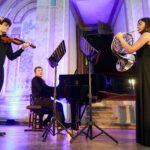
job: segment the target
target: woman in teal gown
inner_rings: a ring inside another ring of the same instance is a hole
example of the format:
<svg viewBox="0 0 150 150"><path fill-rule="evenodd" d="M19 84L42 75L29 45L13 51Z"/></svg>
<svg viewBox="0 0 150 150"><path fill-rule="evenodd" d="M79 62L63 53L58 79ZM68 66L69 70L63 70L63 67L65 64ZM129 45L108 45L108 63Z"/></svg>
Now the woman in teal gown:
<svg viewBox="0 0 150 150"><path fill-rule="evenodd" d="M124 40L123 35L122 33L118 33L116 36L116 37L120 42L122 46L126 51L128 53L132 53L136 52L136 142L146 146L150 146L150 18L142 18L138 21L137 26L138 31L140 34L140 36L138 40L131 46Z"/></svg>

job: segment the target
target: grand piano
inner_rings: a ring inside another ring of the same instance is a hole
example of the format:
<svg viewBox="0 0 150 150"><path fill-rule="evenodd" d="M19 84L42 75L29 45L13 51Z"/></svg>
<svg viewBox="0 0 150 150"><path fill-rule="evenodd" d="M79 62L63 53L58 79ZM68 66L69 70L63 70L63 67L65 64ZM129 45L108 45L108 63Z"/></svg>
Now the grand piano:
<svg viewBox="0 0 150 150"><path fill-rule="evenodd" d="M112 41L112 37L111 36L109 40L97 34L99 36L95 38L97 39L91 40L94 42L93 44L89 41L83 37L81 35L80 42L80 48L82 52L91 63L91 65L95 65L94 72L96 73L91 75L92 82L91 83L92 91L92 102L96 100L93 97L97 97L101 100L108 97L113 96L118 96L114 98L118 98L124 94L127 96L134 95L134 88L132 84L131 85L129 81L134 78L134 74L129 72L123 73L113 73L116 72L115 66L117 58L113 55L110 49L110 46ZM88 105L89 99L88 94L89 96L89 75L87 74L72 74L68 75L60 75L59 78L59 84L56 89L57 93L56 98L66 98L69 103L71 104L71 108L72 124L76 124L79 118L78 114L80 114L80 107L83 105ZM49 58L49 62L52 67L55 67L56 65L65 53L66 51L64 41L63 41ZM97 40L98 45L93 47L93 46ZM99 42L99 37L100 37L101 41L103 38L103 41ZM111 43L103 44L107 41ZM99 49L102 49L103 51L99 51ZM103 48L102 45L106 45ZM53 95L53 92L50 94Z"/></svg>
<svg viewBox="0 0 150 150"><path fill-rule="evenodd" d="M59 78L59 84L57 88L57 98L62 97L67 99L67 100L71 105L72 126L73 129L79 128L77 122L80 117L79 117L81 105L88 105L89 99L88 100L89 85L88 87L89 82L89 78L88 74L73 74L71 75L60 75ZM134 74L128 75L124 74L102 73L100 74L93 74L91 75L92 83L91 82L92 90L92 96L94 97L98 97L98 100L101 100L115 96L113 97L119 98L120 95L122 100L124 96L134 98L134 88L130 81L134 78ZM95 101L95 98L91 100Z"/></svg>

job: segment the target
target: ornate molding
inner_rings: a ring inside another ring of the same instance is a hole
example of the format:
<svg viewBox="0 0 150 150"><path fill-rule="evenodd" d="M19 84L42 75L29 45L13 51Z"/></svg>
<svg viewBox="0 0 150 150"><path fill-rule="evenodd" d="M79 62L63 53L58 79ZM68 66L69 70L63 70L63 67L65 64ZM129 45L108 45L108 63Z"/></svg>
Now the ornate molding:
<svg viewBox="0 0 150 150"><path fill-rule="evenodd" d="M16 19L15 18L19 16L22 11L24 11L24 14L28 12L26 11L29 11L36 8L37 1L35 0L23 0L25 1L17 0L6 0L8 1L4 1L6 2L1 6L0 13L2 16L10 18L12 21ZM23 18L23 15L22 16Z"/></svg>

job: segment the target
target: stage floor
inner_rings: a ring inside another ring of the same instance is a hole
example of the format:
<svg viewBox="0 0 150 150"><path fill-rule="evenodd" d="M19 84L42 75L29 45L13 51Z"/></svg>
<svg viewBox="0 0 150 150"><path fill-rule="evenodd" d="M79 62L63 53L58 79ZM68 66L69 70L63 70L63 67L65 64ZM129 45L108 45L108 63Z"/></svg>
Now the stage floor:
<svg viewBox="0 0 150 150"><path fill-rule="evenodd" d="M92 140L86 139L84 134L78 137L78 138L73 141L73 143L70 143L70 136L66 134L63 130L62 134L57 135L53 137L49 132L46 142L42 142L42 137L41 139L42 132L26 132L23 130L29 128L26 126L18 126L14 125L10 126L4 125L0 125L0 131L6 132L6 136L0 137L0 150L149 150L150 148L150 147L145 147L135 143L135 130L115 129L104 129L104 130L117 140L120 144L117 144L105 135L103 134L99 136ZM99 132L99 131L95 129L93 129L94 134Z"/></svg>

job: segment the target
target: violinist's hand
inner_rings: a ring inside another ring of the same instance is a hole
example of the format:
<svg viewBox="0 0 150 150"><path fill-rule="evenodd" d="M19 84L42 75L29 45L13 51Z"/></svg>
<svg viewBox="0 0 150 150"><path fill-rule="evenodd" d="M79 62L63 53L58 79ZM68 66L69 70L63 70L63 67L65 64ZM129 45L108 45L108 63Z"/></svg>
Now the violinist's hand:
<svg viewBox="0 0 150 150"><path fill-rule="evenodd" d="M122 38L123 38L123 34L120 32L114 37L117 38L118 40Z"/></svg>
<svg viewBox="0 0 150 150"><path fill-rule="evenodd" d="M5 18L2 17L0 17L0 21L1 21Z"/></svg>
<svg viewBox="0 0 150 150"><path fill-rule="evenodd" d="M22 48L23 50L32 44L29 42L25 42L22 46Z"/></svg>

